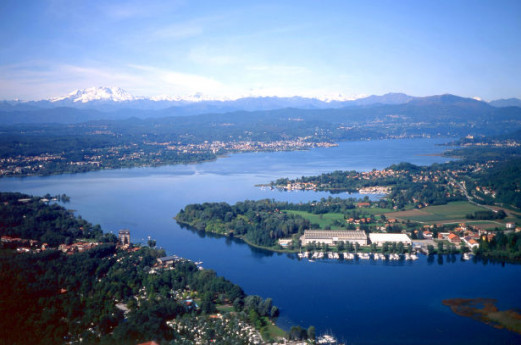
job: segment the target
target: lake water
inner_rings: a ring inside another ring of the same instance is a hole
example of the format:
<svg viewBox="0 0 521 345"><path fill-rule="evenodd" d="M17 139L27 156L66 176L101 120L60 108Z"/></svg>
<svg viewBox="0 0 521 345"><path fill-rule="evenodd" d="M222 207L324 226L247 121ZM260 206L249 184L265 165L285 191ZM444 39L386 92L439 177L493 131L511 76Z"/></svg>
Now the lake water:
<svg viewBox="0 0 521 345"><path fill-rule="evenodd" d="M521 308L519 285L521 281L521 265L484 264L479 262L464 262L446 257L429 261L425 256L414 262L346 262L318 261L313 263L296 260L295 255L277 254L253 248L240 241L217 236L211 236L181 228L172 218L187 204L209 201L225 201L231 203L247 199L270 198L295 202L317 200L331 194L312 192L284 192L260 189L253 186L283 177L295 177L339 170L355 170L364 171L383 168L404 161L422 165L443 162L448 158L433 155L444 151L440 139L417 139L353 142L341 143L338 147L313 149L309 151L240 154L201 164L102 171L72 175L0 179L0 190L22 192L35 195L67 193L72 199L67 206L92 223L101 225L105 231L130 230L133 242L145 241L149 235L170 254L175 254L197 261L244 288L245 292L272 298L282 311L278 323L284 329L296 324L306 327L314 324L318 333L331 332L349 344L521 344L521 336L455 315L441 303L444 298L497 298L500 309Z"/></svg>

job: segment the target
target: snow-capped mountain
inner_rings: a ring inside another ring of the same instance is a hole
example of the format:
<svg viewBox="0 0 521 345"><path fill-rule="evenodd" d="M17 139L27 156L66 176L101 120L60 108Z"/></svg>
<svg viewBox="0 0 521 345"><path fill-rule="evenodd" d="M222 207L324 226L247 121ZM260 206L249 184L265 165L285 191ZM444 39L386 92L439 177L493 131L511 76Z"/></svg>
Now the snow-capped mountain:
<svg viewBox="0 0 521 345"><path fill-rule="evenodd" d="M67 101L71 101L75 103L85 103L95 101L104 101L121 102L132 101L138 99L126 91L120 88L116 87L93 87L82 90L76 90L63 97L56 97L49 100L53 103Z"/></svg>

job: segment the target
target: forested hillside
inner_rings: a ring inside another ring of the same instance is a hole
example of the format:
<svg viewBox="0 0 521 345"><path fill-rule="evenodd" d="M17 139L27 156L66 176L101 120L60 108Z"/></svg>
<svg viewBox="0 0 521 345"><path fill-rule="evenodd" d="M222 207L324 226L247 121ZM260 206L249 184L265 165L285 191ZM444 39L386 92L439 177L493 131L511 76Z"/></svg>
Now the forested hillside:
<svg viewBox="0 0 521 345"><path fill-rule="evenodd" d="M0 193L0 233L2 237L0 255L0 344L135 344L151 340L172 344L190 344L200 342L210 342L218 344L249 344L255 341L254 327L267 339L271 338L269 318L277 316L278 311L269 298L265 300L257 296L246 296L242 289L211 271L201 269L190 261L179 258L170 266L159 265L157 258L166 256L163 250L146 247L129 248L116 246L114 237L104 236L100 228L74 216L62 207L39 198L17 193ZM76 252L57 250L56 245L77 240L80 236L105 241L87 250ZM34 239L26 253L20 253L13 247L27 240ZM209 315L219 313L223 319L210 319ZM48 241L46 248L40 241Z"/></svg>

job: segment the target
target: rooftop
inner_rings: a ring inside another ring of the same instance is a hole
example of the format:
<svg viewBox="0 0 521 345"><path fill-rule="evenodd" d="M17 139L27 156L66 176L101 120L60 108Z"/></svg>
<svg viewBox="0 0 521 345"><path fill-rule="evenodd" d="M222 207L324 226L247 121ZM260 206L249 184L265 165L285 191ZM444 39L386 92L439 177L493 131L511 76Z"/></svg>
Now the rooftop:
<svg viewBox="0 0 521 345"><path fill-rule="evenodd" d="M362 239L363 240L367 239L367 234L363 231L336 230L307 230L303 233L306 239L324 239L337 238L340 240L358 240Z"/></svg>

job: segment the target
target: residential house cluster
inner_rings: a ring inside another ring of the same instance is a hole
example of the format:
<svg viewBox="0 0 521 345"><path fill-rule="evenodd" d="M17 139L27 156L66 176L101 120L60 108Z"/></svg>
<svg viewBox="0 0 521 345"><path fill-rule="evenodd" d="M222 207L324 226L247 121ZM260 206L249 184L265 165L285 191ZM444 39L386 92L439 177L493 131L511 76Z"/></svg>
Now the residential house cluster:
<svg viewBox="0 0 521 345"><path fill-rule="evenodd" d="M65 244L59 244L58 249L64 253L69 254L79 253L87 251L101 244L97 242L78 242L69 245Z"/></svg>
<svg viewBox="0 0 521 345"><path fill-rule="evenodd" d="M1 236L1 242L3 246L7 248L16 249L16 251L20 253L27 252L39 252L46 249L49 246L45 243L40 245L38 241L30 239L24 239L17 237L5 236Z"/></svg>
<svg viewBox="0 0 521 345"><path fill-rule="evenodd" d="M481 229L477 229L469 226L461 222L453 231L447 232L442 232L438 233L438 240L446 240L455 245L460 245L463 243L468 247L472 249L479 247L479 241L482 236L486 236L486 239L489 241L496 235Z"/></svg>

